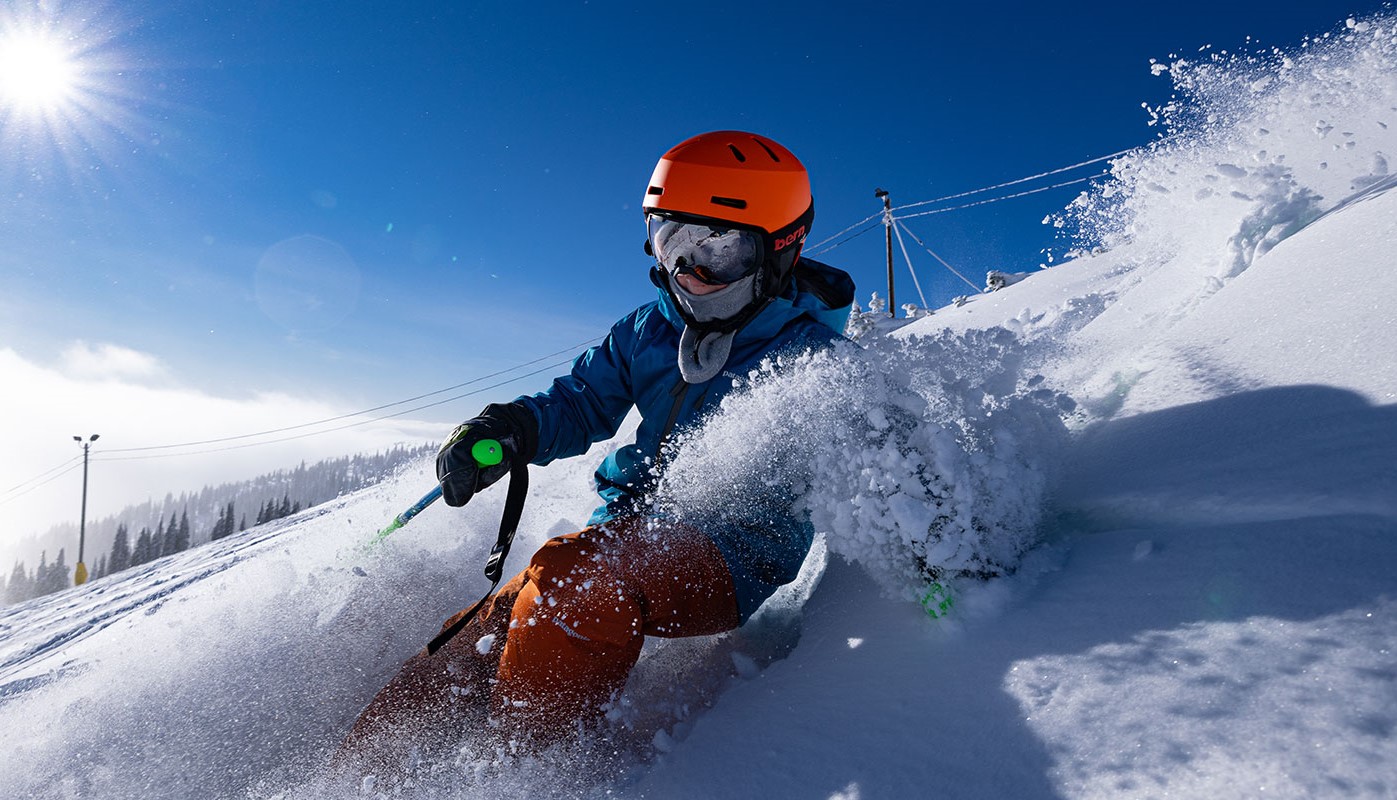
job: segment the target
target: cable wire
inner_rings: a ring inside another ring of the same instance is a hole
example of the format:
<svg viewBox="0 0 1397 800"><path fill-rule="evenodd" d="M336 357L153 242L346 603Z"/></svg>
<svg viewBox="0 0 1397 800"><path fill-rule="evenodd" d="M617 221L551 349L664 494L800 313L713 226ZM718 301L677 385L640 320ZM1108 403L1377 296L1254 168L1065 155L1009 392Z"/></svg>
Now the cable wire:
<svg viewBox="0 0 1397 800"><path fill-rule="evenodd" d="M52 468L22 482L0 493L0 495L8 494L18 490L30 483L44 478L54 472L72 464L82 458L82 455L77 455Z"/></svg>
<svg viewBox="0 0 1397 800"><path fill-rule="evenodd" d="M36 483L28 488L13 494L0 500L0 505L5 505L47 484L67 475L81 466L81 457L78 456L77 463L72 463L65 469L40 482ZM31 479L25 483L33 483L36 479Z"/></svg>
<svg viewBox="0 0 1397 800"><path fill-rule="evenodd" d="M881 226L883 223L876 221L862 230L842 240L822 249L815 250L809 254L812 257L824 254L864 234ZM825 242L830 241L827 238ZM876 216L881 216L881 213Z"/></svg>
<svg viewBox="0 0 1397 800"><path fill-rule="evenodd" d="M1077 169L1121 156L1139 149L1137 146L1071 165L1002 183L936 198L897 206L889 210L895 212L948 201L1005 188ZM812 257L824 254L876 228L884 212L879 211L806 248ZM1098 174L1029 190L985 199L948 208L895 216L895 219L907 218L949 212L1020 197L1084 182L1105 173ZM839 241L834 240L870 222L875 223Z"/></svg>
<svg viewBox="0 0 1397 800"><path fill-rule="evenodd" d="M269 440L189 452L152 454L110 457L105 453L94 455L92 460L104 462L143 460L199 455L242 449L297 440L319 435L341 431L401 416L448 403L481 393L549 371L570 363L572 359L550 364L528 373L512 377L504 381L441 400L378 417L361 420L345 425ZM200 444L226 442L238 437L229 437L221 440L211 440Z"/></svg>
<svg viewBox="0 0 1397 800"><path fill-rule="evenodd" d="M894 223L893 229L913 279L915 288L917 289L923 308L929 307L919 281L903 239L900 224Z"/></svg>
<svg viewBox="0 0 1397 800"><path fill-rule="evenodd" d="M594 337L581 343L496 372L481 376L459 384L405 399L363 410L305 423L257 432L190 442L140 447L105 449L105 454L152 451L206 445L259 437L301 429L361 416L448 392L490 379L588 345L602 338ZM402 412L408 413L442 403L435 403ZM537 375L536 371L512 380ZM451 399L459 399L474 393L469 393ZM493 388L503 384L496 384Z"/></svg>
<svg viewBox="0 0 1397 800"><path fill-rule="evenodd" d="M230 442L288 432L358 417L435 396L502 375L599 341L602 337L595 337L581 343L459 384L379 406L310 422L247 434L174 444L127 448L105 449L91 453L90 461L122 461L206 454L283 442L349 429L423 410L494 389L569 364L572 359L566 359L485 387L434 402L373 418L358 420L350 424L288 437L197 451L137 456L111 456L116 453L133 453L175 449ZM64 476L80 466L83 456L77 455L67 461L27 479L0 493L0 505L4 505Z"/></svg>
<svg viewBox="0 0 1397 800"><path fill-rule="evenodd" d="M885 212L879 211L851 225L837 233L832 235L821 241L809 246L812 250L823 246L829 242L864 224L882 217ZM839 245L834 245L827 249L832 249ZM856 237L850 237L851 239Z"/></svg>
<svg viewBox="0 0 1397 800"><path fill-rule="evenodd" d="M1013 194L990 198L948 208L913 213L896 216L898 220L945 213L1015 198L1085 182L1099 176L1093 175L1048 186L1036 188Z"/></svg>
<svg viewBox="0 0 1397 800"><path fill-rule="evenodd" d="M897 226L901 228L939 262L954 274L973 288L978 293L982 291L982 288L968 279L932 250L898 219L896 222ZM906 256L905 248L904 250L904 256Z"/></svg>
<svg viewBox="0 0 1397 800"><path fill-rule="evenodd" d="M894 212L916 207L943 202L1012 186L1080 168L1121 156L1140 148L1130 148L1118 152L1079 163L1007 182L955 194L931 200L921 201L892 208Z"/></svg>

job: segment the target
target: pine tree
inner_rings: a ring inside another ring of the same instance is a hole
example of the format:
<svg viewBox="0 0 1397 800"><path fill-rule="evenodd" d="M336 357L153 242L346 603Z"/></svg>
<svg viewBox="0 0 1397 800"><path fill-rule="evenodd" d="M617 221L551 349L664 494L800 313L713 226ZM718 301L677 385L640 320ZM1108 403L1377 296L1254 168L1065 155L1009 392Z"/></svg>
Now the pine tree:
<svg viewBox="0 0 1397 800"><path fill-rule="evenodd" d="M60 548L57 559L50 569L48 592L64 591L70 585L69 568L66 564L66 548Z"/></svg>
<svg viewBox="0 0 1397 800"><path fill-rule="evenodd" d="M92 578L94 579L103 578L108 575L108 563L106 554L101 554L97 563Z"/></svg>
<svg viewBox="0 0 1397 800"><path fill-rule="evenodd" d="M131 553L128 530L125 524L119 524L112 548L109 566L111 574L123 571L131 566Z"/></svg>
<svg viewBox="0 0 1397 800"><path fill-rule="evenodd" d="M164 533L161 546L162 555L169 555L180 551L177 546L178 532L178 522L176 516L172 510L168 526L164 528Z"/></svg>
<svg viewBox="0 0 1397 800"><path fill-rule="evenodd" d="M182 513L178 532L175 539L175 552L181 552L188 549L190 545L191 530L186 507Z"/></svg>
<svg viewBox="0 0 1397 800"><path fill-rule="evenodd" d="M26 569L22 561L16 561L7 584L5 596L5 601L13 605L29 598L29 577Z"/></svg>
<svg viewBox="0 0 1397 800"><path fill-rule="evenodd" d="M215 541L223 538L226 534L224 531L224 510L220 508L218 517L210 533L210 540Z"/></svg>
<svg viewBox="0 0 1397 800"><path fill-rule="evenodd" d="M152 560L152 536L149 527L143 527L132 550L131 561L131 566L138 566L147 563Z"/></svg>
<svg viewBox="0 0 1397 800"><path fill-rule="evenodd" d="M155 560L164 554L164 542L166 533L164 526L164 522L163 517L158 520L158 526L151 539L151 560Z"/></svg>
<svg viewBox="0 0 1397 800"><path fill-rule="evenodd" d="M46 593L45 587L47 582L49 570L46 551L41 551L41 559L29 584L28 598L32 598L41 596Z"/></svg>
<svg viewBox="0 0 1397 800"><path fill-rule="evenodd" d="M224 509L220 511L220 516L214 527L214 529L211 539L219 539L227 537L233 533L236 519L233 502L231 500Z"/></svg>

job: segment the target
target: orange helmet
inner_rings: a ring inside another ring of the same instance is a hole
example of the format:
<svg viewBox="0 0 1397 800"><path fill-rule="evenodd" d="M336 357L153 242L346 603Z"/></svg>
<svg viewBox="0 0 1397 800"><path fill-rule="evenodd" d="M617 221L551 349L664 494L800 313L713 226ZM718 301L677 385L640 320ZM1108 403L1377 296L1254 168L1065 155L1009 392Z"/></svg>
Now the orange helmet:
<svg viewBox="0 0 1397 800"><path fill-rule="evenodd" d="M662 156L653 173L643 203L645 212L675 212L750 226L774 234L807 214L813 205L808 174L799 160L782 145L764 136L736 131L718 131L697 135L675 146Z"/></svg>
<svg viewBox="0 0 1397 800"><path fill-rule="evenodd" d="M759 233L762 241L755 312L771 298L780 294L788 283L815 215L807 171L793 153L770 138L742 131L716 131L693 136L663 154L652 174L642 205L648 221L663 219L686 223L711 224Z"/></svg>

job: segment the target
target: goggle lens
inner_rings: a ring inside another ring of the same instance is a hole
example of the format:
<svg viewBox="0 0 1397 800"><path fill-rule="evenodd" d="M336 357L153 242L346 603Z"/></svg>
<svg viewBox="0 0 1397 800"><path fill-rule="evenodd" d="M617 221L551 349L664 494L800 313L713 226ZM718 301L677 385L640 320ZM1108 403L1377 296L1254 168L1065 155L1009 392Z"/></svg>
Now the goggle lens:
<svg viewBox="0 0 1397 800"><path fill-rule="evenodd" d="M707 285L724 285L740 280L755 272L762 260L764 247L762 236L754 231L695 223L687 223L652 215L647 218L649 237L654 254L662 266L672 274L689 274Z"/></svg>

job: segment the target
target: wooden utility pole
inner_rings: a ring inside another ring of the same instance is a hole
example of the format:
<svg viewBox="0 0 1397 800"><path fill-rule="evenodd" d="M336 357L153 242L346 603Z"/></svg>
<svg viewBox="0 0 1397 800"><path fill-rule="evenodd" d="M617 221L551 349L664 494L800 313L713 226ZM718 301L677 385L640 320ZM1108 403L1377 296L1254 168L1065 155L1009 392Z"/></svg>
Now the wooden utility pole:
<svg viewBox="0 0 1397 800"><path fill-rule="evenodd" d="M890 195L886 190L879 188L875 190L875 196L882 199L884 204L884 217L887 263L888 303L888 312L890 317L895 318L896 314L895 308L893 249L892 241L893 233L892 225L894 221L892 217Z"/></svg>

